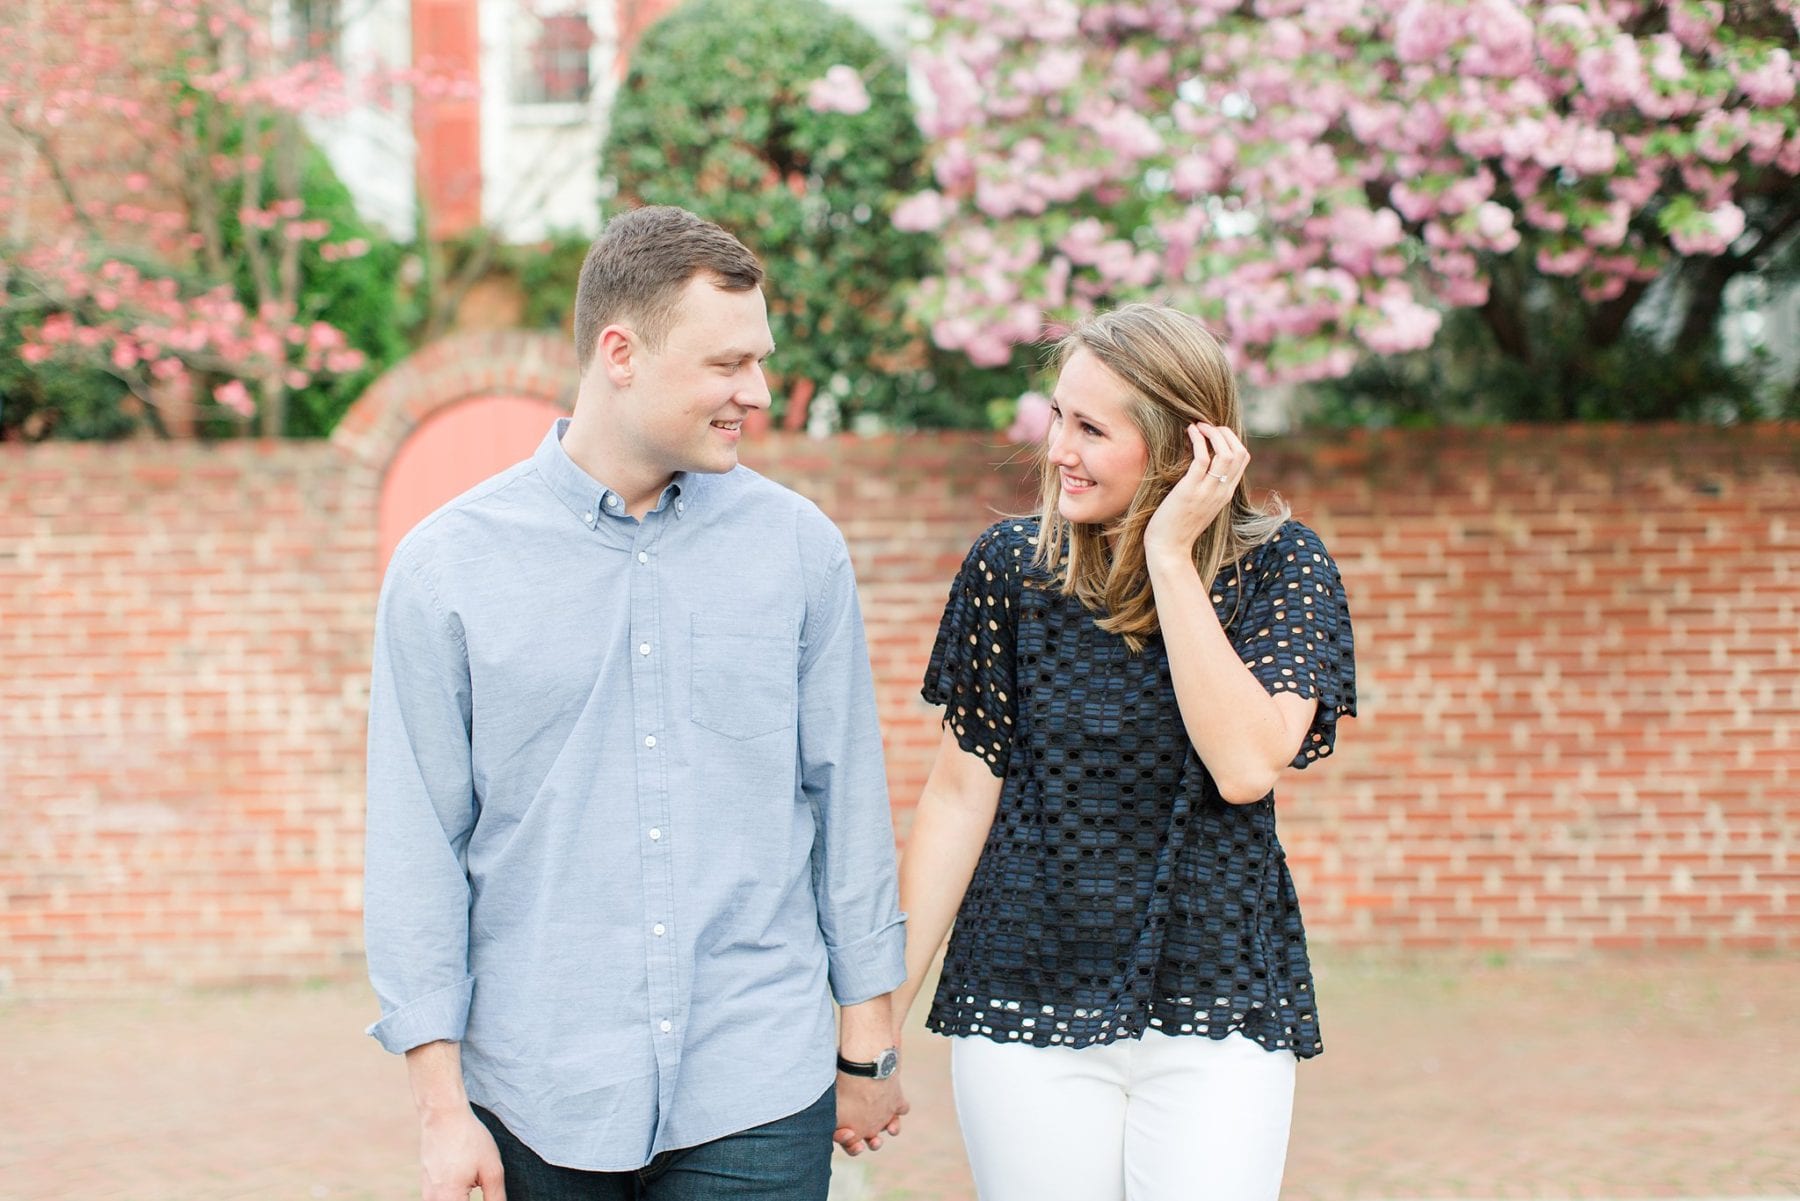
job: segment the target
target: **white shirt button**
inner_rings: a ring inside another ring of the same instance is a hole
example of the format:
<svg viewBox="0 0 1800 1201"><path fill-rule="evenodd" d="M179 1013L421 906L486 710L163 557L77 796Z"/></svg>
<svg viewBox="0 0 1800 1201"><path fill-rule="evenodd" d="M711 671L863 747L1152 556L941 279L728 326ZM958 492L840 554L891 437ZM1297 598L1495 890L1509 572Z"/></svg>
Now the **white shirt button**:
<svg viewBox="0 0 1800 1201"><path fill-rule="evenodd" d="M648 562L649 555L644 550L637 553L637 558L640 564Z"/></svg>
<svg viewBox="0 0 1800 1201"><path fill-rule="evenodd" d="M583 519L586 524L593 525L596 519L592 510L583 514Z"/></svg>
<svg viewBox="0 0 1800 1201"><path fill-rule="evenodd" d="M672 1022L664 1018L659 1024L659 1028L664 1033L669 1033L672 1029Z"/></svg>
<svg viewBox="0 0 1800 1201"><path fill-rule="evenodd" d="M651 644L647 642L640 644L639 651L641 655L648 656L651 652Z"/></svg>
<svg viewBox="0 0 1800 1201"><path fill-rule="evenodd" d="M645 736L644 745L648 748L654 748L656 745L656 739L654 735Z"/></svg>
<svg viewBox="0 0 1800 1201"><path fill-rule="evenodd" d="M677 513L679 514L684 512L684 502L678 501L676 507Z"/></svg>
<svg viewBox="0 0 1800 1201"><path fill-rule="evenodd" d="M649 828L648 834L649 838L653 841L659 840L662 835L660 828Z"/></svg>
<svg viewBox="0 0 1800 1201"><path fill-rule="evenodd" d="M656 923L652 928L653 934L659 937L665 935L665 926L661 923Z"/></svg>

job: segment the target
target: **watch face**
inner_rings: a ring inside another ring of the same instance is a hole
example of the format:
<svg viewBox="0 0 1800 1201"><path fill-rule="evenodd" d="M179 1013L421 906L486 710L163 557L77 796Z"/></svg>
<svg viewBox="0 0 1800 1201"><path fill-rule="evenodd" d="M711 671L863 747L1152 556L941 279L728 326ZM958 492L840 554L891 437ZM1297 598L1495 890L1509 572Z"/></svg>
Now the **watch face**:
<svg viewBox="0 0 1800 1201"><path fill-rule="evenodd" d="M892 1075L898 1066L897 1048L890 1047L883 1052L876 1063L875 1079L885 1079Z"/></svg>

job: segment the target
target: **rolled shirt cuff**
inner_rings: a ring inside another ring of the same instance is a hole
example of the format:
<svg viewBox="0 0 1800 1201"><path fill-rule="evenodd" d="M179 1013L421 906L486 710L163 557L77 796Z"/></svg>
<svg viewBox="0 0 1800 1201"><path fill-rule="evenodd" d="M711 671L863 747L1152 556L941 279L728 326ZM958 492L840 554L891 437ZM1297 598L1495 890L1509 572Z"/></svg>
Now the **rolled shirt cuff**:
<svg viewBox="0 0 1800 1201"><path fill-rule="evenodd" d="M889 925L865 937L848 944L828 948L829 980L834 999L840 1006L857 1004L890 993L904 982L906 976L905 959L905 916L901 915Z"/></svg>
<svg viewBox="0 0 1800 1201"><path fill-rule="evenodd" d="M475 979L470 975L459 982L428 993L386 1013L365 1030L388 1051L399 1054L433 1041L461 1042L466 1030Z"/></svg>

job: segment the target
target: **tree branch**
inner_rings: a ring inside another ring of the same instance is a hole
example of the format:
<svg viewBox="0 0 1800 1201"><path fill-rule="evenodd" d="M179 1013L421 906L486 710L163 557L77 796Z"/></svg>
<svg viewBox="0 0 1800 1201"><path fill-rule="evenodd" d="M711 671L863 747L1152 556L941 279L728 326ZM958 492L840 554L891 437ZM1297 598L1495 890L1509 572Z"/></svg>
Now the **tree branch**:
<svg viewBox="0 0 1800 1201"><path fill-rule="evenodd" d="M1524 311L1523 290L1511 269L1511 260L1495 264L1490 274L1489 298L1479 309L1482 319L1492 333L1503 354L1528 366L1534 363L1535 356Z"/></svg>
<svg viewBox="0 0 1800 1201"><path fill-rule="evenodd" d="M1613 346L1622 338L1627 321L1649 288L1648 282L1632 280L1628 283L1624 292L1618 297L1594 306L1590 311L1584 327L1586 341L1591 347L1600 348Z"/></svg>

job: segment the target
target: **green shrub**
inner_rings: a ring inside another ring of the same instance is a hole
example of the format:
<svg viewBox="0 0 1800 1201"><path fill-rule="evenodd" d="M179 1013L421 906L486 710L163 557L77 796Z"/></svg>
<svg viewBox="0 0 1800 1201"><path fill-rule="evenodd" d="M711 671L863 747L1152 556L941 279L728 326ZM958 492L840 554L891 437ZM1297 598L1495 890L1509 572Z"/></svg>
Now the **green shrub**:
<svg viewBox="0 0 1800 1201"><path fill-rule="evenodd" d="M502 255L504 264L514 275L525 300L521 323L526 328L558 331L572 336L574 301L580 270L590 244L587 235L558 231L539 244L506 247Z"/></svg>
<svg viewBox="0 0 1800 1201"><path fill-rule="evenodd" d="M407 321L396 284L403 249L377 233L358 214L350 196L321 151L308 142L301 146L301 195L308 218L328 221L335 244L361 237L371 248L365 256L328 261L315 243L303 246L300 257L299 313L304 321L323 321L339 329L365 356L365 366L353 374L320 377L290 395L283 434L302 437L326 436L360 392L408 350ZM27 364L18 356L24 330L55 312L43 299L30 294L14 275L0 301L0 437L23 438L115 439L157 423L122 383L102 369L73 365L61 355L42 365ZM219 189L224 256L235 272L230 282L247 306L257 304L238 214L242 188L235 181ZM177 278L186 294L220 282L201 278L197 266L153 263L134 251L111 249L107 253L131 262L146 274ZM221 416L201 418L202 435L225 436L241 432L242 426ZM229 130L223 142L228 153L239 153L244 140L240 123ZM199 374L195 387L203 394L223 379ZM264 196L274 194L272 168L265 167Z"/></svg>
<svg viewBox="0 0 1800 1201"><path fill-rule="evenodd" d="M122 382L101 369L55 360L39 365L28 364L21 356L25 329L39 324L56 311L27 292L16 275L9 275L5 295L0 296L0 439L36 441L48 438L86 440L126 438L146 424L142 408Z"/></svg>
<svg viewBox="0 0 1800 1201"><path fill-rule="evenodd" d="M1632 330L1610 346L1595 346L1585 339L1580 321L1557 321L1550 312L1536 314L1530 328L1535 352L1530 364L1501 353L1478 310L1446 312L1443 328L1430 348L1409 355L1366 357L1347 377L1312 385L1301 393L1305 421L1324 426L1418 427L1525 422L1678 420L1720 423L1796 415L1795 397L1777 397L1759 364L1726 365L1713 345L1686 352L1664 346L1648 331Z"/></svg>
<svg viewBox="0 0 1800 1201"><path fill-rule="evenodd" d="M871 416L891 426L986 426L988 400L1024 390L1024 372L981 371L930 346L924 330L904 313L902 288L933 268L932 239L892 228L889 215L901 200L924 185L923 143L913 115L904 67L856 22L816 0L691 0L646 32L617 96L601 164L618 210L648 204L679 204L731 230L759 255L769 275L765 286L778 353L771 364L779 418L787 385L806 377L835 402L840 424ZM863 113L817 112L808 103L808 86L839 64L858 72L871 103Z"/></svg>

